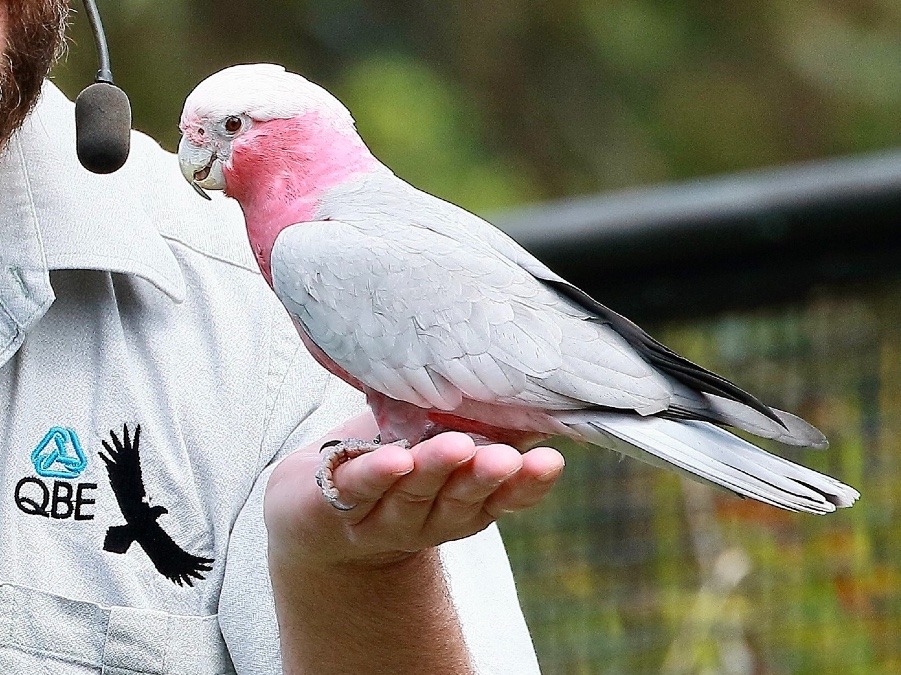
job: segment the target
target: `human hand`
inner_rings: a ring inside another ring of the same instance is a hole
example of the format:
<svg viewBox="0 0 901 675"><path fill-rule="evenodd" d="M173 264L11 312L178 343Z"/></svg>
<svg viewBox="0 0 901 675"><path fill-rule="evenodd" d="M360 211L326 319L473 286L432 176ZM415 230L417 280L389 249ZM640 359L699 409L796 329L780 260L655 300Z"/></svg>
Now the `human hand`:
<svg viewBox="0 0 901 675"><path fill-rule="evenodd" d="M270 555L321 568L338 565L381 565L402 560L410 554L479 532L504 513L526 509L538 503L547 494L563 470L564 460L558 451L543 446L522 454L507 444L477 446L463 433L447 432L407 449L397 445L387 445L340 465L333 478L343 500L356 506L344 513L327 504L313 477L319 465L318 444L289 456L273 472L266 491L265 516L269 533ZM361 416L331 434L326 438L373 437L376 432L370 416Z"/></svg>

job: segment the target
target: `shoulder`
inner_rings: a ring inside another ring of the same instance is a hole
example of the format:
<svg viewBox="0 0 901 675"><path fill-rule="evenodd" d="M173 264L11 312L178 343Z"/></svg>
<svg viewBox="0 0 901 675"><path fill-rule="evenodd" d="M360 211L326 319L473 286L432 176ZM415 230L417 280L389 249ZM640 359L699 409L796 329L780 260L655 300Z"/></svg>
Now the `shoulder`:
<svg viewBox="0 0 901 675"><path fill-rule="evenodd" d="M243 215L239 205L219 192L211 192L212 201L203 200L182 177L176 156L162 148L156 141L139 132L133 132L131 153L129 161L147 180L139 186L140 197L146 211L170 246L183 248L199 256L257 273L258 267L247 240Z"/></svg>

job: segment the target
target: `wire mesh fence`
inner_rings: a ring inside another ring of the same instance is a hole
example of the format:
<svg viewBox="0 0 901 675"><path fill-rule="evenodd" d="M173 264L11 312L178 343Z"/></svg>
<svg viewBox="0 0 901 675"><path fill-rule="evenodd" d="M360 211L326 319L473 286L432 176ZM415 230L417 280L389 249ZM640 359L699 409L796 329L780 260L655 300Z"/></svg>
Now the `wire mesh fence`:
<svg viewBox="0 0 901 675"><path fill-rule="evenodd" d="M551 498L539 510L508 518L501 524L544 673L792 673L901 673L901 337L901 282L891 280L850 289L822 290L801 306L768 308L698 321L667 323L650 331L681 353L733 379L773 405L801 414L828 434L832 445L825 451L789 449L769 442L763 447L837 477L861 490L862 498L855 507L824 517L788 513L732 496L596 448L566 447L567 471Z"/></svg>

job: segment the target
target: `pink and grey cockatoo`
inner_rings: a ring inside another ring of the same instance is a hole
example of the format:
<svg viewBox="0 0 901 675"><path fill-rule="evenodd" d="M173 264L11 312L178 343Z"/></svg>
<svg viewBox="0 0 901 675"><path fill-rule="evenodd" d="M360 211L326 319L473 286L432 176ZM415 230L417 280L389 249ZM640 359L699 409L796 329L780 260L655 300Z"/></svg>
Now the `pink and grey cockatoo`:
<svg viewBox="0 0 901 675"><path fill-rule="evenodd" d="M769 407L727 380L677 355L630 322L564 280L491 224L454 205L409 186L375 158L358 135L350 112L326 90L274 64L229 67L202 81L187 98L181 120L180 165L187 180L198 189L222 189L242 206L249 240L263 275L291 316L306 346L321 365L364 393L378 423L381 443L418 442L446 429L460 430L491 441L523 444L558 435L601 446L789 510L824 513L852 505L860 493L841 482L767 452L721 428L726 425L795 446L826 447L826 437L801 418ZM341 507L329 473L339 462L377 446L350 439L327 452L319 478L327 499Z"/></svg>

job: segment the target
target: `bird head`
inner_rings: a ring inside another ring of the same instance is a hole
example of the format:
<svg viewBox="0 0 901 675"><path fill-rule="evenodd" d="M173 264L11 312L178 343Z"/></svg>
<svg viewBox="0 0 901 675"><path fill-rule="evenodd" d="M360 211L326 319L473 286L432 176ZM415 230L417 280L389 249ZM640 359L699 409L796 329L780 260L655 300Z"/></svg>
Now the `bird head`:
<svg viewBox="0 0 901 675"><path fill-rule="evenodd" d="M356 132L353 119L347 109L325 89L275 64L247 64L227 68L212 75L200 83L187 97L179 125L182 133L178 154L182 174L199 193L208 198L203 189L222 190L240 200L244 190L267 176L309 172L311 163L327 163L328 157L343 146L365 147Z"/></svg>
<svg viewBox="0 0 901 675"><path fill-rule="evenodd" d="M379 165L357 133L352 116L340 102L324 89L279 66L270 64L236 65L215 73L199 84L187 97L180 123L182 135L178 153L182 173L199 194L209 199L205 189L221 190L239 202L244 213L249 239L264 278L271 284L271 252L279 232L290 225L317 219L322 198L329 190L358 173L366 172Z"/></svg>

